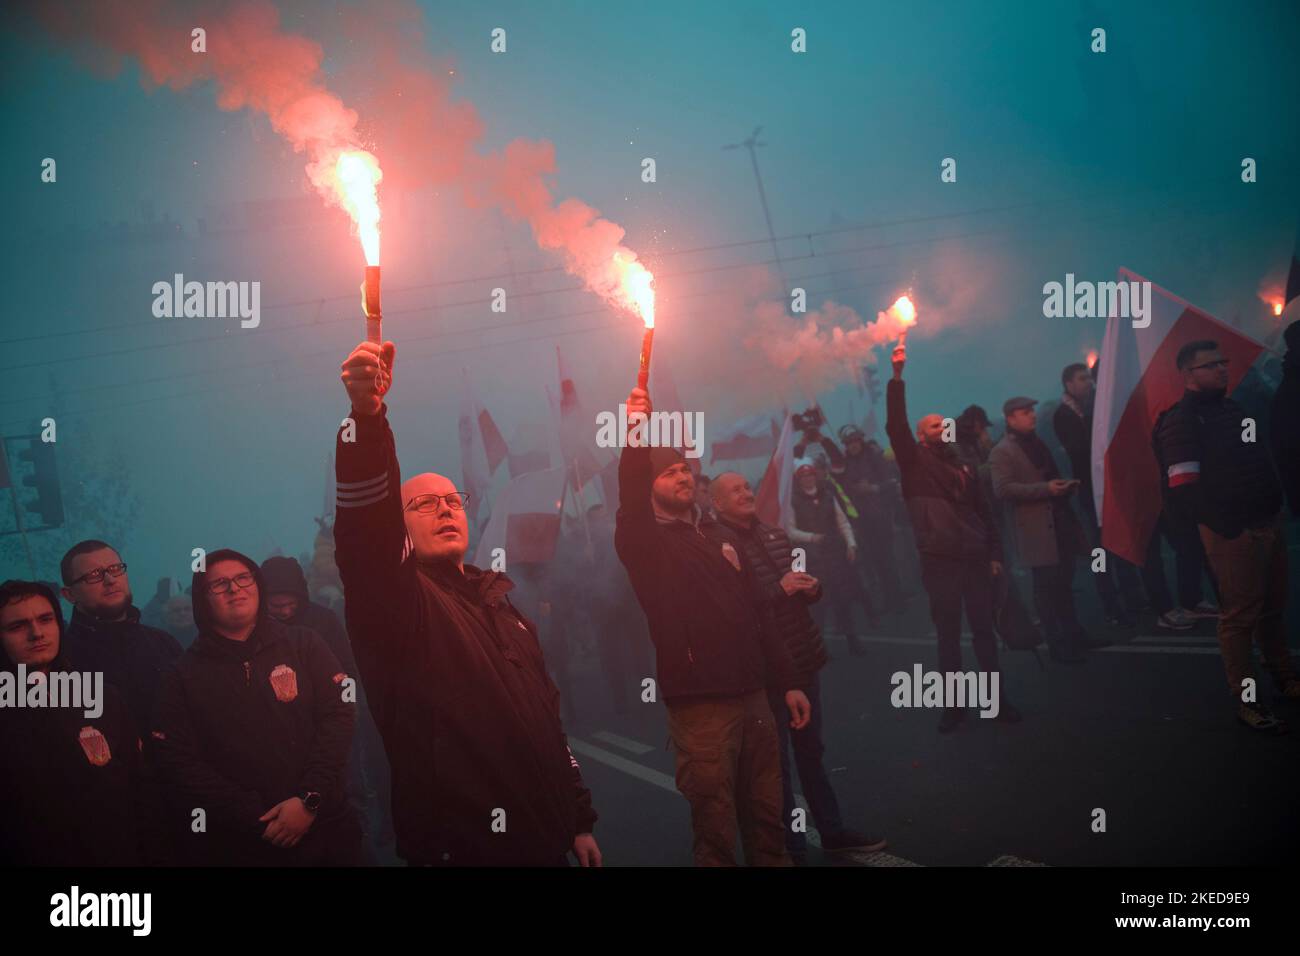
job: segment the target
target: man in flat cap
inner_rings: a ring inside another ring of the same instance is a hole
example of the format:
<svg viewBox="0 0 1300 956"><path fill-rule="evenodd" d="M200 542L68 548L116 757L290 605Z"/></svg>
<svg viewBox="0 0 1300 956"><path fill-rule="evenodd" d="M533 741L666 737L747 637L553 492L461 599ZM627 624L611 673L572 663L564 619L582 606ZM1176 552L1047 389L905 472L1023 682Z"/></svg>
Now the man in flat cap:
<svg viewBox="0 0 1300 956"><path fill-rule="evenodd" d="M1024 396L1008 399L1002 407L1007 427L1005 436L992 450L989 461L995 495L1009 505L1019 561L1031 569L1035 602L1053 660L1069 664L1083 663L1087 637L1077 619L1072 588L1075 557L1086 551L1086 536L1069 500L1081 482L1063 479L1049 448L1036 434L1036 401Z"/></svg>

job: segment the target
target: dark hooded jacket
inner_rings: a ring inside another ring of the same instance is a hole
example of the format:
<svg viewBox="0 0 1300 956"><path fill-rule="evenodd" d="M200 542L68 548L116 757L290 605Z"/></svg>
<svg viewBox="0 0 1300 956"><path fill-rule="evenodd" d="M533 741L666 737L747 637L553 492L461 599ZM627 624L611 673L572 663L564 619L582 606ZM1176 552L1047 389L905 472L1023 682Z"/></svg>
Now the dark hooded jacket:
<svg viewBox="0 0 1300 956"><path fill-rule="evenodd" d="M1002 559L1001 543L989 504L981 489L977 474L947 445L941 453L933 451L916 440L908 420L903 381L891 379L887 386L887 431L901 475L902 491L911 520L918 550L921 554L953 558L979 558L998 561Z"/></svg>
<svg viewBox="0 0 1300 956"><path fill-rule="evenodd" d="M82 709L0 707L0 767L4 776L0 788L0 866L136 866L143 860L140 843L142 805L139 800L140 752L128 710L115 688L104 682L101 716L88 718ZM61 642L66 632L58 599L51 589L39 586L57 618ZM17 681L17 667L0 652L0 681ZM49 668L50 673L87 669L68 661L60 652Z"/></svg>
<svg viewBox="0 0 1300 956"><path fill-rule="evenodd" d="M354 440L345 441L342 428L336 447L338 506L335 528L336 559L344 587L347 628L392 770L392 802L398 854L411 863L442 865L561 865L576 836L591 831L597 817L578 765L569 750L559 715L559 694L547 674L536 629L510 602L511 581L499 573L448 563L424 565L405 555L406 531L401 505L399 464L385 409L374 416L356 416Z"/></svg>
<svg viewBox="0 0 1300 956"><path fill-rule="evenodd" d="M625 447L619 461L620 503L616 521L615 546L645 614L656 650L656 667L660 691L665 700L699 697L733 697L768 687L783 692L799 687L785 644L761 611L763 597L750 563L743 559L743 546L730 530L708 520L658 520L650 498L656 470L648 447Z"/></svg>
<svg viewBox="0 0 1300 956"><path fill-rule="evenodd" d="M135 733L143 738L147 736L164 670L183 653L181 646L170 633L142 624L140 611L130 605L124 620L116 622L102 621L75 608L65 636L64 655L79 669L102 671L106 681L116 686L125 699L130 712Z"/></svg>
<svg viewBox="0 0 1300 956"><path fill-rule="evenodd" d="M349 674L356 674L356 664L346 631L334 611L310 599L307 580L300 564L294 557L274 556L264 561L260 569L264 597L279 593L293 593L299 600L298 610L288 623L312 629L320 636Z"/></svg>
<svg viewBox="0 0 1300 956"><path fill-rule="evenodd" d="M346 856L348 841L359 840L359 827L342 785L353 730L355 706L343 692L347 674L321 638L308 628L281 624L262 615L247 641L232 641L215 632L206 596L206 572L194 574L194 614L198 637L165 676L152 732L154 753L161 777L184 807L205 809L207 832L183 836L187 861L212 865L291 865ZM266 827L258 818L281 801L310 792L321 793L322 801L315 822L299 845L286 851L260 839ZM247 565L262 586L256 563L235 551L217 551L206 556L209 564L231 558Z"/></svg>

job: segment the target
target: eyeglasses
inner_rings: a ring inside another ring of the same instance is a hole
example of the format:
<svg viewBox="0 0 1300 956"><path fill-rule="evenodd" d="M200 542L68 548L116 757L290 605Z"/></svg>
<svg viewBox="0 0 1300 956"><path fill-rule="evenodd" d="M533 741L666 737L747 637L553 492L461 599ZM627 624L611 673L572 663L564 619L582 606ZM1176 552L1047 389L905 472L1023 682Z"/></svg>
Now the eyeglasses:
<svg viewBox="0 0 1300 956"><path fill-rule="evenodd" d="M404 510L414 510L422 514L435 513L439 508L441 500L445 500L449 508L454 511L463 510L469 501L469 495L465 493L454 492L443 495L433 494L422 495L415 498L408 504Z"/></svg>
<svg viewBox="0 0 1300 956"><path fill-rule="evenodd" d="M112 578L116 578L124 574L127 569L127 564L119 562L105 567L95 569L73 580L72 584L89 583L99 583L106 575Z"/></svg>
<svg viewBox="0 0 1300 956"><path fill-rule="evenodd" d="M1229 365L1229 359L1224 358L1195 366L1191 366L1192 370L1200 370L1202 369L1211 370L1226 369Z"/></svg>
<svg viewBox="0 0 1300 956"><path fill-rule="evenodd" d="M209 583L208 588L209 592L219 594L229 592L235 584L241 589L246 589L254 583L254 575L250 572L243 572L231 578L221 578Z"/></svg>

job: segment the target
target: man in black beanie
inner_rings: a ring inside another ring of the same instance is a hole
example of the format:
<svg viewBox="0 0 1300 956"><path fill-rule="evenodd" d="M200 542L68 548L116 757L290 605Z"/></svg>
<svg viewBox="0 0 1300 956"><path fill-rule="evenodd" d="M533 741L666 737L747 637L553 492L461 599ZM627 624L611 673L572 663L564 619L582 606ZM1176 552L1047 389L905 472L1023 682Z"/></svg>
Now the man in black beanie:
<svg viewBox="0 0 1300 956"><path fill-rule="evenodd" d="M696 504L694 479L684 458L673 448L634 446L640 419L652 413L648 392L637 388L628 397L629 442L619 459L619 503L614 544L647 618L656 653L657 687L667 707L670 733L676 753L676 783L691 805L695 863L700 866L733 865L737 826L749 865L789 865L782 816L782 782L777 732L765 689L769 684L783 693L796 730L807 725L811 709L794 673L786 646L761 613L752 568L742 559L743 547L703 519Z"/></svg>
<svg viewBox="0 0 1300 956"><path fill-rule="evenodd" d="M264 613L259 567L250 558L226 548L206 555L206 569L193 574L193 613L199 636L165 676L151 736L160 776L176 803L190 811L190 832L184 835L184 857L193 864L252 866L355 865L360 861L361 829L343 788L355 717L355 679L345 673L320 636L307 628L279 623Z"/></svg>

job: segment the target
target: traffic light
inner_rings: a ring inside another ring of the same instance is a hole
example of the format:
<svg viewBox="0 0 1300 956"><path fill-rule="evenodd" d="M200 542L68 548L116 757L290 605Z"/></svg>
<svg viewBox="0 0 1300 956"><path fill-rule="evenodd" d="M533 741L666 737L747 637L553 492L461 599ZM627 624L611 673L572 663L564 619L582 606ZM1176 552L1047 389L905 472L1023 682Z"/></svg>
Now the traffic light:
<svg viewBox="0 0 1300 956"><path fill-rule="evenodd" d="M26 508L40 516L43 528L56 528L62 525L64 518L63 507L53 444L33 438L27 449L19 453L19 459L32 464L32 474L25 476L21 482L25 486L35 489L37 497L35 503L27 504Z"/></svg>

